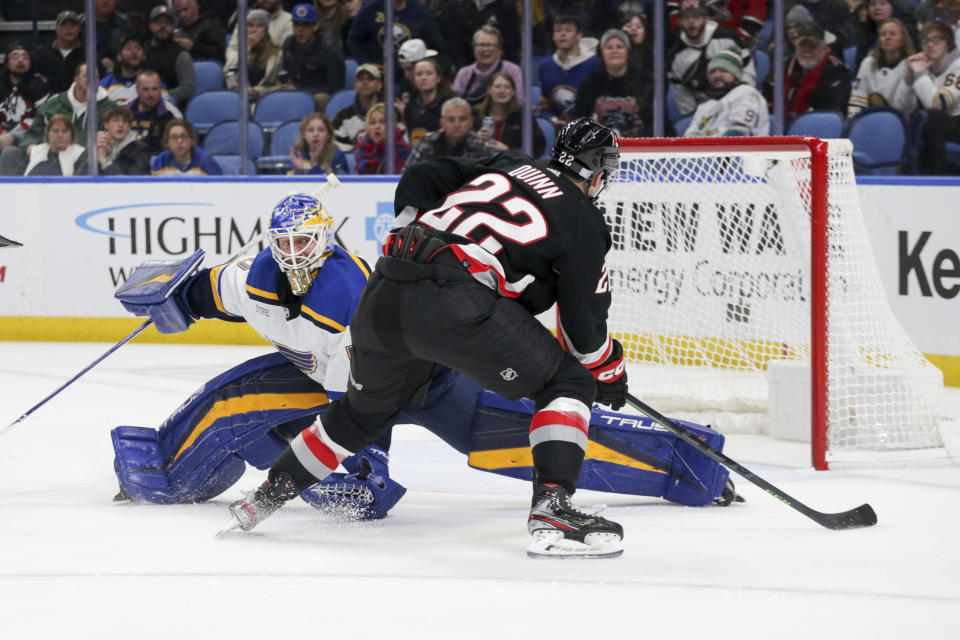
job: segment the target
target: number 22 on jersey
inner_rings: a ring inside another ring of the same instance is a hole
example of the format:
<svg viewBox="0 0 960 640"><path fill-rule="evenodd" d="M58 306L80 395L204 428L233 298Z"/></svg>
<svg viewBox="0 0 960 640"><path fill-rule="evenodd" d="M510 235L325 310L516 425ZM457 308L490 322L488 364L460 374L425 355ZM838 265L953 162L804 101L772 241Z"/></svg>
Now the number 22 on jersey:
<svg viewBox="0 0 960 640"><path fill-rule="evenodd" d="M480 239L470 238L493 255L504 248L499 239L503 239L522 245L530 244L547 237L548 229L543 213L531 202L525 198L511 194L512 184L508 178L500 174L488 173L478 177L467 184L477 189L466 189L451 193L440 207L426 212L419 218L419 222L439 230L446 231L465 237L479 227L483 227L492 233ZM527 216L527 221L513 222L505 216L501 217L487 211L465 211L460 207L464 205L494 203L512 217L523 215Z"/></svg>

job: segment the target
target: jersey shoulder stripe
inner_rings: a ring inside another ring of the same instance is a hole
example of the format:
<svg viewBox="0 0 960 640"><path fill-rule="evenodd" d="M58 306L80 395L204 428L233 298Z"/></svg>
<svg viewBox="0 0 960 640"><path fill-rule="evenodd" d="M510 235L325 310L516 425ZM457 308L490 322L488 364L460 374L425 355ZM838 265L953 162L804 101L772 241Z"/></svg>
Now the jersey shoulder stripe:
<svg viewBox="0 0 960 640"><path fill-rule="evenodd" d="M277 286L280 270L268 248L258 254L251 265L247 276L245 288L247 294L250 298L267 304L276 305L280 304Z"/></svg>
<svg viewBox="0 0 960 640"><path fill-rule="evenodd" d="M332 255L326 259L320 271L303 300L301 309L303 316L324 330L337 333L344 332L351 320L357 303L370 274L369 269L364 261L339 247L335 247Z"/></svg>

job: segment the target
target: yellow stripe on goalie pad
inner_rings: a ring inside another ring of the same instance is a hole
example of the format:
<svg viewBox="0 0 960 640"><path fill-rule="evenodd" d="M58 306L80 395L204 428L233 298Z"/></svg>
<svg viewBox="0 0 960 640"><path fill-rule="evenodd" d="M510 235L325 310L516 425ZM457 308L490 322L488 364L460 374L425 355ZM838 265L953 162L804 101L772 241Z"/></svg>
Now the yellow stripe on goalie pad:
<svg viewBox="0 0 960 640"><path fill-rule="evenodd" d="M191 446L204 431L220 418L257 411L266 411L280 409L304 409L327 404L329 400L326 393L302 393L300 394L249 394L220 401L214 404L193 429L190 434L174 456L171 463L177 459L185 450Z"/></svg>
<svg viewBox="0 0 960 640"><path fill-rule="evenodd" d="M490 470L533 466L532 452L529 447L519 447L517 448L500 449L481 451L471 451L468 458L468 464L475 468ZM638 469L660 473L667 473L589 440L586 453L584 458L613 463Z"/></svg>

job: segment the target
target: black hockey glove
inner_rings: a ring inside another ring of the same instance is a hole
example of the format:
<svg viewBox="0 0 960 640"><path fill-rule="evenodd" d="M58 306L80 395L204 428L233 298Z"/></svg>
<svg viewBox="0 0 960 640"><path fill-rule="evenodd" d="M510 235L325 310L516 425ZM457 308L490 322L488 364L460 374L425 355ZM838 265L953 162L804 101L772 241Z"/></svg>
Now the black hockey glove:
<svg viewBox="0 0 960 640"><path fill-rule="evenodd" d="M608 357L600 364L590 370L597 382L596 402L610 407L614 410L618 410L626 404L627 381L627 375L623 358L623 347L617 339L611 339L611 350Z"/></svg>

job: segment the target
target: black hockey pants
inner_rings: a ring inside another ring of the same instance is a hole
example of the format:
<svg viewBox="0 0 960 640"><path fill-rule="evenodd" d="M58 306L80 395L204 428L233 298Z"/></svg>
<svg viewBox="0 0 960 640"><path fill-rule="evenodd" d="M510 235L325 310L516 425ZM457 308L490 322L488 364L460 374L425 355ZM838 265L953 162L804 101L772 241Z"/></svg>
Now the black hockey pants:
<svg viewBox="0 0 960 640"><path fill-rule="evenodd" d="M425 397L436 363L458 371L508 399L532 398L539 410L558 397L573 398L591 407L597 389L592 375L574 357L564 351L549 331L527 309L478 282L461 266L452 252L444 250L427 265L395 257L380 258L362 296L351 323L352 342L351 377L347 393L335 402L320 416L325 431L335 442L354 452L372 443L395 422L400 407L417 405ZM554 443L547 457L534 455L536 468L542 480L575 484L584 452L573 444Z"/></svg>

